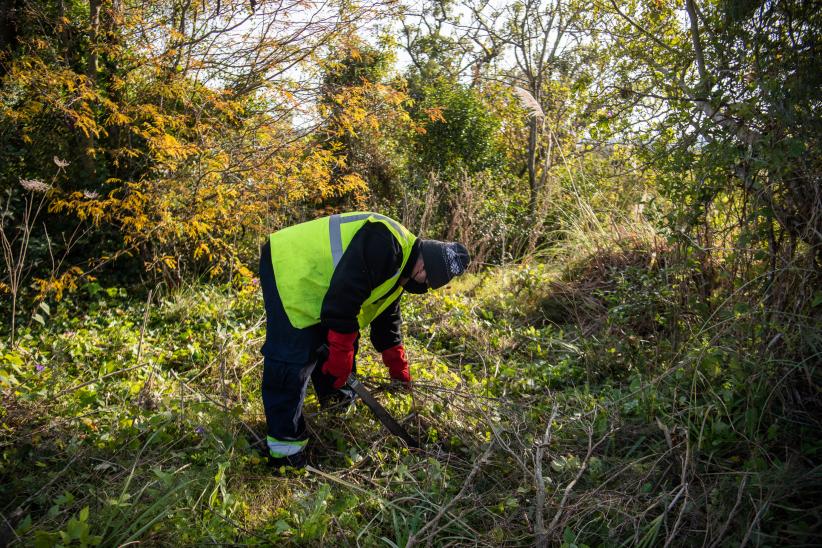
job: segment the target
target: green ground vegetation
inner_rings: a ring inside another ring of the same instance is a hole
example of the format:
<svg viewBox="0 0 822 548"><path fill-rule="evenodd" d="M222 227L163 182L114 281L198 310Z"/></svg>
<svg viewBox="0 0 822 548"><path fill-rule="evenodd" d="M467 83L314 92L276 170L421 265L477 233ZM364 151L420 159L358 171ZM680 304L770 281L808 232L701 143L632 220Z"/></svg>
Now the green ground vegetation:
<svg viewBox="0 0 822 548"><path fill-rule="evenodd" d="M201 544L304 544L409 546L420 543L524 546L544 538L564 546L651 546L665 544L811 542L817 529L819 473L817 361L787 357L806 343L819 348L819 331L776 336L764 331L766 310L737 299L703 299L693 271L682 267L665 245L634 239L613 242L609 251L581 257L563 267L537 260L469 275L443 292L405 297L406 339L416 386L411 394L389 388L379 358L367 349L358 360L361 375L389 408L425 446L413 451L388 434L361 403L343 414L321 413L312 394L305 404L312 436L309 472L274 475L256 445L265 430L259 393L263 329L261 300L254 284L242 290L201 285L153 296L92 284L81 288L75 300L41 308L14 348L2 346L2 382L6 388L1 432L2 496L6 540L38 545Z"/></svg>
<svg viewBox="0 0 822 548"><path fill-rule="evenodd" d="M730 546L819 545L821 534L822 183L821 9L805 0L560 0L383 2L242 0L6 0L0 4L0 469L0 546L160 545L559 546ZM361 403L342 414L320 411L312 393L305 404L312 437L307 472L270 470L262 460L264 421L259 394L264 318L256 267L260 243L270 233L297 222L357 209L393 216L420 237L463 242L473 255L470 272L443 291L403 298L404 334L415 382L412 393L390 386L378 356L364 343L358 366L364 381L424 444L412 451L387 433Z"/></svg>

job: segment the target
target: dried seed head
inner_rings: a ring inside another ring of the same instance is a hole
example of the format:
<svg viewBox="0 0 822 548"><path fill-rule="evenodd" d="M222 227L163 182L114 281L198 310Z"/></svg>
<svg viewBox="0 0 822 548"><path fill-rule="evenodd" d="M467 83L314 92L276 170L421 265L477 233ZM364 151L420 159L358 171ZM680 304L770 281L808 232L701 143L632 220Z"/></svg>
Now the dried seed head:
<svg viewBox="0 0 822 548"><path fill-rule="evenodd" d="M521 106L528 111L528 117L544 118L544 113L539 103L530 92L518 86L514 86L513 89L520 102Z"/></svg>
<svg viewBox="0 0 822 548"><path fill-rule="evenodd" d="M53 158L54 163L60 168L63 169L69 166L70 162L63 160L59 158L55 155Z"/></svg>
<svg viewBox="0 0 822 548"><path fill-rule="evenodd" d="M24 179L20 178L20 185L26 190L33 192L44 193L51 189L51 186L47 184L42 181L34 179Z"/></svg>

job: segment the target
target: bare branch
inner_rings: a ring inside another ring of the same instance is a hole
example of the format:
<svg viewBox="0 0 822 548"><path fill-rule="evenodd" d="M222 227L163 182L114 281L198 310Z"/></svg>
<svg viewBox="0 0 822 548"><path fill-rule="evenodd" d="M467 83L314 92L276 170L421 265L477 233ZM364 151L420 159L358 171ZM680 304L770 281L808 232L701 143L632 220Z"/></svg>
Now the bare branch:
<svg viewBox="0 0 822 548"><path fill-rule="evenodd" d="M547 535L544 526L544 520L545 484L542 469L543 451L550 445L552 430L552 426L558 410L558 404L554 403L551 415L547 423L546 430L541 443L537 445L535 457L535 478L537 493L535 505L535 526L536 546L540 548L547 546Z"/></svg>

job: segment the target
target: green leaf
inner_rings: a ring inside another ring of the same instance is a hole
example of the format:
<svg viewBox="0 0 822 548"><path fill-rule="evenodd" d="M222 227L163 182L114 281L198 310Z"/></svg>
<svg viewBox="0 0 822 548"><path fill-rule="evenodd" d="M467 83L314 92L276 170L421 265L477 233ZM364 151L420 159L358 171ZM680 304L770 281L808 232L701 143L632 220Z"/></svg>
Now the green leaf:
<svg viewBox="0 0 822 548"><path fill-rule="evenodd" d="M161 480L164 485L168 487L172 485L174 481L174 472L163 472L160 466L151 469L152 472Z"/></svg>
<svg viewBox="0 0 822 548"><path fill-rule="evenodd" d="M42 325L45 326L45 322L43 318L40 314L34 314L33 317L33 319Z"/></svg>
<svg viewBox="0 0 822 548"><path fill-rule="evenodd" d="M79 513L79 519L81 522L85 522L88 520L89 514L89 508L90 507L86 506Z"/></svg>
<svg viewBox="0 0 822 548"><path fill-rule="evenodd" d="M34 548L49 548L54 546L57 542L58 538L57 534L41 530L35 531Z"/></svg>
<svg viewBox="0 0 822 548"><path fill-rule="evenodd" d="M8 363L14 366L22 366L24 362L22 358L19 354L13 353L4 353L4 359L8 361Z"/></svg>
<svg viewBox="0 0 822 548"><path fill-rule="evenodd" d="M32 523L32 519L30 513L22 519L15 530L19 534L25 534L31 527Z"/></svg>
<svg viewBox="0 0 822 548"><path fill-rule="evenodd" d="M48 304L44 302L40 302L39 307L48 315L50 315L50 308Z"/></svg>
<svg viewBox="0 0 822 548"><path fill-rule="evenodd" d="M75 518L71 518L68 523L66 527L66 532L70 539L80 539L86 529L87 530L88 526Z"/></svg>
<svg viewBox="0 0 822 548"><path fill-rule="evenodd" d="M64 493L56 498L55 502L58 506L63 505L70 504L75 500L74 495L67 491L64 491Z"/></svg>

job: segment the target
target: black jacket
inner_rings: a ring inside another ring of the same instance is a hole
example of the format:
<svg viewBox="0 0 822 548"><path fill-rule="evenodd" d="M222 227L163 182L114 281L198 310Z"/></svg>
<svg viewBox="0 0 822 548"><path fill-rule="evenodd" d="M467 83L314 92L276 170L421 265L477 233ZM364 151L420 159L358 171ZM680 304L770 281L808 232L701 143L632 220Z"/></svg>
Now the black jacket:
<svg viewBox="0 0 822 548"><path fill-rule="evenodd" d="M296 329L289 323L276 289L268 242L262 248L260 268L260 281L266 306L267 320L266 341L261 352L267 357L295 363L304 363L310 359L311 352L325 341L327 329L331 329L343 333L350 333L358 330L357 316L363 303L375 288L394 276L402 263L402 248L391 232L381 223L366 223L354 236L346 249L335 270L321 308L321 324L303 329ZM371 322L371 341L375 349L380 352L402 343L400 306L398 298ZM401 277L409 277L420 252L416 242Z"/></svg>

